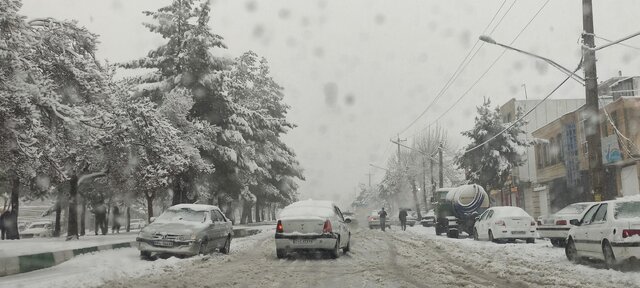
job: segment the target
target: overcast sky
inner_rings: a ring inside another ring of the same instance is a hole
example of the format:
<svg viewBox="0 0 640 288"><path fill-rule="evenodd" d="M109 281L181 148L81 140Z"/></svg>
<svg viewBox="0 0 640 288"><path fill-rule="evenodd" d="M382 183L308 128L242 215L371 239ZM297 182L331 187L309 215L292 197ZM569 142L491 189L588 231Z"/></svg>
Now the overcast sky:
<svg viewBox="0 0 640 288"><path fill-rule="evenodd" d="M290 119L299 126L286 136L286 141L298 154L307 179L300 187L302 198L331 199L347 204L353 196L358 183L366 183L368 171L374 173L373 181L378 182L384 171L369 168L370 163L383 166L394 149L388 140L407 127L431 102L505 0L463 1L388 1L354 0L350 1L296 0L260 1L214 0L211 27L214 32L224 37L228 49L215 51L220 56L235 57L250 49L269 60L274 78L285 88L285 101L291 105ZM164 0L46 0L25 0L21 13L29 17L51 17L76 20L91 31L100 35L99 58L115 62L139 58L162 43L163 39L147 31L140 23L151 20L142 15L142 10L154 10L171 2ZM562 80L562 73L523 55L507 52L450 113L446 114L439 123L447 129L451 142L461 147L469 142L459 134L472 126L476 106L481 104L484 97L490 97L495 105L502 104L512 98L525 99L521 84L526 83L530 99L543 97ZM573 69L580 58L579 36L582 30L581 0L556 0L550 2L513 45L545 56ZM480 77L502 51L498 46L485 45L441 99L412 127L399 137L409 139L446 110ZM594 0L595 32L600 37L615 39L640 30L640 1ZM492 35L498 42L509 43L546 1L516 1L509 12L503 16L514 0L507 0L494 23L503 19ZM640 49L615 46L598 52L598 73L600 81L616 75L619 69L626 75L640 75ZM569 82L551 98L584 98L584 89L575 82ZM627 44L640 47L640 39L631 39Z"/></svg>

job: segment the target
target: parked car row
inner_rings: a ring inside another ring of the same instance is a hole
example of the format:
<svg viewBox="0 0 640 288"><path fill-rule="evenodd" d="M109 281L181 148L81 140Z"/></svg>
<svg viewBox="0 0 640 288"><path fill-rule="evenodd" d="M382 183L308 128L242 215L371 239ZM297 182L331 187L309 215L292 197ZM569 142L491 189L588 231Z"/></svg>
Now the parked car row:
<svg viewBox="0 0 640 288"><path fill-rule="evenodd" d="M565 254L568 260L579 264L583 259L590 259L603 260L608 267L613 268L629 260L640 260L640 197L597 202L584 202L571 204L552 215L548 217L541 217L536 221L520 207L491 207L478 216L474 225L473 238L477 240L488 240L494 242L515 242L515 240L524 240L528 243L534 243L536 238L546 238L550 240L553 246L565 248Z"/></svg>

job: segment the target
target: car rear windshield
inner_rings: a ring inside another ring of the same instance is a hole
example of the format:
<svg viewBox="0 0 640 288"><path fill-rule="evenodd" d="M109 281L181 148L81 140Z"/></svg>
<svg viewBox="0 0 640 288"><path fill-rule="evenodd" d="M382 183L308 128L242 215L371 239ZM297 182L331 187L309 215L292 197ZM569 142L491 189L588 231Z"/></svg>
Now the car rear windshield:
<svg viewBox="0 0 640 288"><path fill-rule="evenodd" d="M614 214L614 218L619 219L640 218L640 201L636 201L632 202L628 202L616 203Z"/></svg>
<svg viewBox="0 0 640 288"><path fill-rule="evenodd" d="M174 210L168 210L158 217L158 220L169 221L175 221L182 220L180 221L199 222L204 222L205 218L205 211L197 211L184 208L186 209Z"/></svg>
<svg viewBox="0 0 640 288"><path fill-rule="evenodd" d="M310 216L327 217L331 217L335 211L332 209L327 207L317 206L295 206L297 207L292 207L284 209L280 214L280 217L299 217Z"/></svg>
<svg viewBox="0 0 640 288"><path fill-rule="evenodd" d="M521 209L511 208L509 209L496 209L495 212L498 216L505 217L529 217L529 215L523 210Z"/></svg>
<svg viewBox="0 0 640 288"><path fill-rule="evenodd" d="M591 205L592 204L584 203L575 203L577 204L572 204L564 208L557 212L555 213L558 214L581 214L585 209Z"/></svg>
<svg viewBox="0 0 640 288"><path fill-rule="evenodd" d="M46 224L34 224L29 227L31 228L45 228L46 226Z"/></svg>

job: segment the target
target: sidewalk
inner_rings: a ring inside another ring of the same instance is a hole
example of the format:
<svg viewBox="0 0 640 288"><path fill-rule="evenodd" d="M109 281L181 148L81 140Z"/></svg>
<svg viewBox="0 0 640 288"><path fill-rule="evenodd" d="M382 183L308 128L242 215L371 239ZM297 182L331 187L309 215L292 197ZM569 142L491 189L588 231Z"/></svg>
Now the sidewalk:
<svg viewBox="0 0 640 288"><path fill-rule="evenodd" d="M138 230L125 233L101 235L88 235L82 236L77 240L66 241L65 237L53 238L38 238L15 240L8 240L0 241L0 277L3 276L27 272L54 266L69 260L74 257L82 254L113 249L131 247L135 247L135 239L138 234ZM263 223L249 226L245 225L234 225L234 238L239 238L254 235L263 231L267 231L276 228L272 225Z"/></svg>

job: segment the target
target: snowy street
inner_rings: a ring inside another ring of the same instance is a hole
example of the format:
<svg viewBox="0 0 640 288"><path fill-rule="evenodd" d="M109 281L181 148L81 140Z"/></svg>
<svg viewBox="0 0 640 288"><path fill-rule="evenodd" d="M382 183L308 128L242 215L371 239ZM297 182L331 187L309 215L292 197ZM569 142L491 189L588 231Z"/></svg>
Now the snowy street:
<svg viewBox="0 0 640 288"><path fill-rule="evenodd" d="M234 239L230 256L215 253L210 256L181 259L173 258L150 261L139 260L137 250L130 248L108 251L77 257L54 268L3 278L2 287L89 287L93 286L116 287L342 287L639 287L640 271L622 272L604 269L596 263L590 266L573 264L566 260L563 249L551 247L550 242L538 240L535 244L516 243L512 244L497 244L489 242L478 242L471 239L451 239L441 236L435 236L433 228L417 227L408 227L406 232L399 231L397 226L387 232L365 229L354 229L352 251L336 260L332 260L319 254L296 255L288 259L278 260L275 255L273 232L269 231L250 237Z"/></svg>

